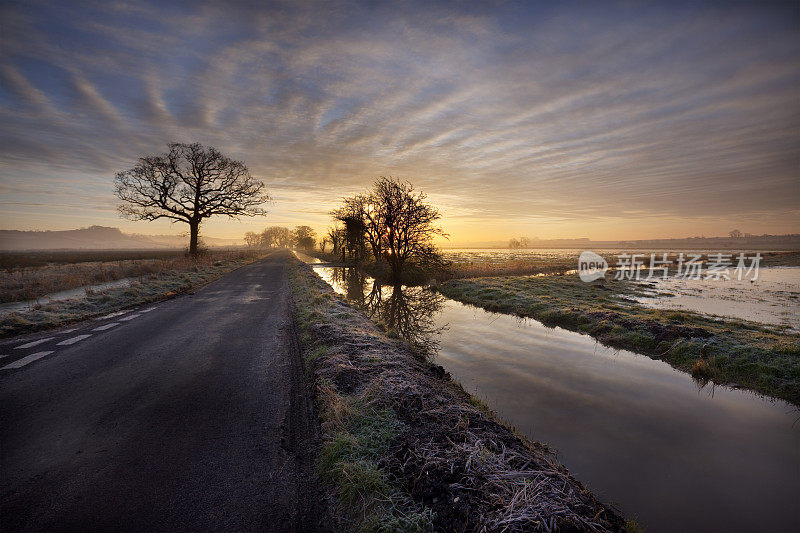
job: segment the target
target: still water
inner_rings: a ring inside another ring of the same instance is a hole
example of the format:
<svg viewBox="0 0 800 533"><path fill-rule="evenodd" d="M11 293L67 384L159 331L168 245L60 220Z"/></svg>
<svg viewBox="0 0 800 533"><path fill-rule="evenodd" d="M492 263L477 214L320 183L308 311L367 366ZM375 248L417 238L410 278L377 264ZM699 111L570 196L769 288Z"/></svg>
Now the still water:
<svg viewBox="0 0 800 533"><path fill-rule="evenodd" d="M9 302L0 304L0 316L14 312L18 312L28 310L40 304L43 305L59 301L82 298L86 296L87 291L100 291L108 289L127 285L137 280L137 278L124 278L118 280L80 287L52 293L41 297L35 300L31 300L16 302Z"/></svg>
<svg viewBox="0 0 800 533"><path fill-rule="evenodd" d="M416 343L431 338L439 344L436 360L469 390L532 439L549 444L572 473L604 501L616 505L626 517L635 519L649 531L800 531L800 411L786 402L763 399L751 393L707 385L700 388L688 375L672 369L669 365L631 352L608 349L587 336L506 315L489 313L448 299L424 289L379 287L352 269L318 267L316 271L340 293L359 304L367 313Z"/></svg>
<svg viewBox="0 0 800 533"><path fill-rule="evenodd" d="M699 279L682 279L670 278L652 280L652 295L635 298L642 305L663 309L684 309L706 314L783 326L795 332L800 331L800 267L774 267L760 269L757 281L746 279L739 280L735 278L727 280Z"/></svg>

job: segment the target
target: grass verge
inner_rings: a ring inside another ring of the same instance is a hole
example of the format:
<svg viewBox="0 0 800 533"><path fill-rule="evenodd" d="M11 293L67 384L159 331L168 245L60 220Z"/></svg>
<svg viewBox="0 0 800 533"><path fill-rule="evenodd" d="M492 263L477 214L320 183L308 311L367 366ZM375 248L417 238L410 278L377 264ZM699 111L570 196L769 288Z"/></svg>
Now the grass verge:
<svg viewBox="0 0 800 533"><path fill-rule="evenodd" d="M591 335L607 346L630 350L663 360L680 370L691 373L700 380L712 379L715 383L744 388L800 405L800 335L776 328L738 320L717 320L695 312L651 309L637 304L629 298L641 294L642 286L619 280L599 280L590 284L580 281L577 275L533 277L494 277L447 281L438 288L445 296L492 311L533 318L545 324Z"/></svg>
<svg viewBox="0 0 800 533"><path fill-rule="evenodd" d="M182 260L174 270L164 270L143 276L123 287L117 287L95 292L87 290L84 298L64 300L33 306L32 308L0 316L0 338L13 336L61 326L106 314L130 307L144 304L171 297L185 292L218 278L234 269L254 261L264 255L241 251L209 256L195 260Z"/></svg>
<svg viewBox="0 0 800 533"><path fill-rule="evenodd" d="M399 339L390 339L373 323L332 291L308 266L292 258L289 272L302 350L314 383L322 435L319 468L340 517L337 529L356 531L497 531L575 530L616 531L625 527L621 518L611 509L603 505L559 464L545 446L527 441L496 420L488 410L463 390L443 369L417 353Z"/></svg>

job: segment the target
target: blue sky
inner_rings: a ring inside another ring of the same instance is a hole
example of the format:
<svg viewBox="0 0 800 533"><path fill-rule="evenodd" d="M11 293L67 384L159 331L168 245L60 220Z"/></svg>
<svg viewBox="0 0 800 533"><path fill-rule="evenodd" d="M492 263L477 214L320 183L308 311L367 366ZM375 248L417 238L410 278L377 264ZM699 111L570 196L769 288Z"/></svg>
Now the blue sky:
<svg viewBox="0 0 800 533"><path fill-rule="evenodd" d="M266 219L212 220L204 229L209 236L232 237L272 224L308 223L322 230L338 198L365 188L378 175L407 177L445 211L444 225L456 242L500 240L519 234L543 237L635 238L725 234L734 227L753 233L800 232L800 12L796 4L598 2L489 3L113 2L3 3L0 69L0 193L2 229L63 229L102 223L141 233L176 233L185 229L164 223L133 223L117 217L112 189L113 173L132 166L137 157L162 152L169 141L208 143L247 163L253 174L265 179L275 200Z"/></svg>

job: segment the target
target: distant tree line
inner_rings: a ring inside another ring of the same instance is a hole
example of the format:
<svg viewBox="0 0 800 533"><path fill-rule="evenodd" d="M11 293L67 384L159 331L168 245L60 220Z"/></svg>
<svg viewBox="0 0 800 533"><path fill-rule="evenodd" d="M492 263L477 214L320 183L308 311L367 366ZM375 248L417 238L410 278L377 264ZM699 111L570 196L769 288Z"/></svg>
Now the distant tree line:
<svg viewBox="0 0 800 533"><path fill-rule="evenodd" d="M509 240L509 248L513 249L526 248L530 248L533 240L539 240L537 239L532 239L528 237L522 237L518 238L513 238Z"/></svg>
<svg viewBox="0 0 800 533"><path fill-rule="evenodd" d="M373 184L372 190L343 199L342 205L331 212L336 226L329 228L324 242L332 245L332 253L339 256L341 260L359 263L369 262L374 274L390 278L396 285L402 282L409 272L421 273L444 267L445 263L433 242L435 236L447 236L438 225L441 215L438 209L426 202L426 195L414 189L413 185L393 178L382 177Z"/></svg>
<svg viewBox="0 0 800 533"><path fill-rule="evenodd" d="M288 228L280 226L272 226L265 229L261 233L251 232L245 233L244 239L247 246L253 248L298 248L308 250L313 250L316 245L316 233L311 227L304 225L296 226L292 231Z"/></svg>

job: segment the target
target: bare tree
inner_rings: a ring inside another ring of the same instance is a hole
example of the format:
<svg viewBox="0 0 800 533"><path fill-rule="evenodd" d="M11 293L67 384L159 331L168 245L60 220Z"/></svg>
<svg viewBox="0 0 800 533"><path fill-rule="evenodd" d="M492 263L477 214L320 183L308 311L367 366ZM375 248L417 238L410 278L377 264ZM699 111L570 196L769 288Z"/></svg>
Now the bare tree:
<svg viewBox="0 0 800 533"><path fill-rule="evenodd" d="M271 226L262 231L261 235L261 242L263 247L277 247L288 248L292 246L292 234L288 228L279 226Z"/></svg>
<svg viewBox="0 0 800 533"><path fill-rule="evenodd" d="M731 231L730 230L729 234L731 238L736 239L741 238L742 236L742 232L740 231L741 230L735 229Z"/></svg>
<svg viewBox="0 0 800 533"><path fill-rule="evenodd" d="M260 246L261 242L261 238L259 234L252 232L246 232L244 236L245 243L248 247L253 248Z"/></svg>
<svg viewBox="0 0 800 533"><path fill-rule="evenodd" d="M383 242L384 256L390 265L393 281L398 285L401 281L403 272L408 262L413 261L421 265L435 263L440 263L441 259L432 241L435 235L447 237L446 233L436 224L441 217L439 210L425 202L426 194L415 191L412 185L392 178L381 177L375 184L371 195L372 203L384 232Z"/></svg>
<svg viewBox="0 0 800 533"><path fill-rule="evenodd" d="M363 229L363 236L371 248L373 257L378 260L382 257L383 247L383 238L386 233L386 229L383 225L383 219L381 215L380 205L375 202L375 198L370 194L360 194L349 198L344 198L342 206L331 212L333 218L343 223L346 227Z"/></svg>
<svg viewBox="0 0 800 533"><path fill-rule="evenodd" d="M362 218L355 216L351 216L343 219L344 226L343 231L343 237L341 249L343 262L348 257L353 261L358 263L364 259L366 255L365 235L366 231L366 225Z"/></svg>
<svg viewBox="0 0 800 533"><path fill-rule="evenodd" d="M339 226L332 228L328 228L327 235L330 241L332 248L332 254L337 255L340 253L341 246L343 239L343 230Z"/></svg>
<svg viewBox="0 0 800 533"><path fill-rule="evenodd" d="M117 173L115 179L115 193L122 201L118 208L122 215L135 220L155 220L163 218L188 223L190 231L189 253L197 255L199 229L203 220L214 215L223 215L233 218L266 214L260 205L270 200L263 182L252 177L244 163L226 157L213 147L205 147L197 143L191 144L171 143L166 154L140 158L138 163L131 169Z"/></svg>
<svg viewBox="0 0 800 533"><path fill-rule="evenodd" d="M296 227L292 234L293 244L300 248L308 250L313 250L316 238L316 232L309 226L302 225Z"/></svg>
<svg viewBox="0 0 800 533"><path fill-rule="evenodd" d="M346 247L351 258L358 260L366 243L370 245L375 260L388 265L394 283L400 284L404 270L410 262L425 270L430 267L441 268L443 262L433 242L434 235L447 236L436 223L442 217L438 210L425 202L425 194L415 191L412 185L392 178L382 177L375 182L371 192L345 199L342 207L331 212L334 218L344 224Z"/></svg>
<svg viewBox="0 0 800 533"><path fill-rule="evenodd" d="M531 246L532 239L528 237L523 236L518 239L514 238L509 240L509 248L515 249L524 248L530 248Z"/></svg>
<svg viewBox="0 0 800 533"><path fill-rule="evenodd" d="M341 234L341 239L339 249L343 263L348 258L352 261L359 262L367 256L366 243L369 239L369 233L367 221L364 215L364 202L361 194L351 198L345 198L343 206L332 211L331 214L336 221L342 223L343 227L339 230Z"/></svg>

